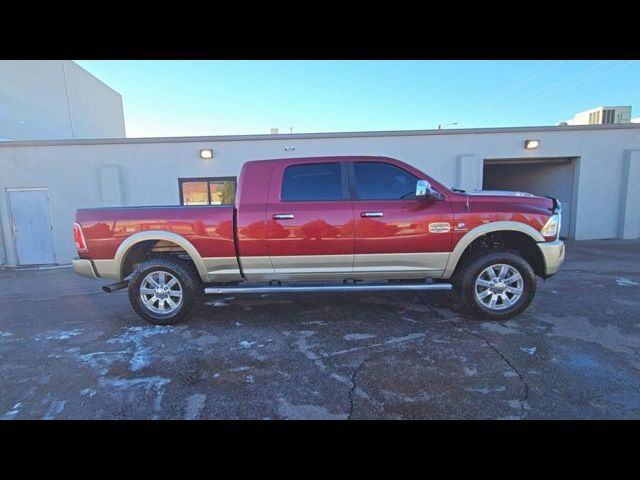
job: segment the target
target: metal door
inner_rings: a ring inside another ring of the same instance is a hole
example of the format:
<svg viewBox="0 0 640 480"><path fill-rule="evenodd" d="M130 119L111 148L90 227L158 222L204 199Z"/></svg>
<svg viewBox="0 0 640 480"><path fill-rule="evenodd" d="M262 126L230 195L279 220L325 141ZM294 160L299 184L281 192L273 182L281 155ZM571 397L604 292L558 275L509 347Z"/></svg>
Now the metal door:
<svg viewBox="0 0 640 480"><path fill-rule="evenodd" d="M431 199L415 199L417 177L399 166L384 162L359 161L352 163L351 180L355 196L353 203L355 223L355 249L354 272L375 274L389 272L400 273L402 277L422 277L441 272L445 269L451 247L451 236L452 208L449 202Z"/></svg>
<svg viewBox="0 0 640 480"><path fill-rule="evenodd" d="M496 159L488 159L484 161L483 178L483 188L489 190L509 190L522 191L542 196L553 196L562 202L562 219L560 237L567 238L572 237L571 226L573 221L572 216L575 195L574 186L575 171L577 167L575 159L571 157L558 157L560 158Z"/></svg>
<svg viewBox="0 0 640 480"><path fill-rule="evenodd" d="M55 263L55 257L52 233L52 228L49 207L48 193L46 189L7 189L13 236L18 265L38 265Z"/></svg>

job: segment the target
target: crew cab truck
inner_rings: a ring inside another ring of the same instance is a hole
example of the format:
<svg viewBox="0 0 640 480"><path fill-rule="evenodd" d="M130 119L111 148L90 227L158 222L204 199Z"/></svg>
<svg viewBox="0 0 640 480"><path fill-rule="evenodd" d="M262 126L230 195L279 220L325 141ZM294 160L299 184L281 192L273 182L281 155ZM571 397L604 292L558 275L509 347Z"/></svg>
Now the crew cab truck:
<svg viewBox="0 0 640 480"><path fill-rule="evenodd" d="M468 192L448 188L412 166L391 157L337 157L277 159L245 162L240 173L235 206L170 206L79 209L76 214L73 233L79 257L73 261L74 271L85 277L116 280L105 291L127 288L132 306L139 315L153 324L171 324L186 318L200 294L281 293L324 291L446 290L454 288L470 312L477 316L498 320L512 317L527 309L536 292L536 275L545 279L555 274L564 259L564 243L559 239L561 207L557 200L518 192Z"/></svg>

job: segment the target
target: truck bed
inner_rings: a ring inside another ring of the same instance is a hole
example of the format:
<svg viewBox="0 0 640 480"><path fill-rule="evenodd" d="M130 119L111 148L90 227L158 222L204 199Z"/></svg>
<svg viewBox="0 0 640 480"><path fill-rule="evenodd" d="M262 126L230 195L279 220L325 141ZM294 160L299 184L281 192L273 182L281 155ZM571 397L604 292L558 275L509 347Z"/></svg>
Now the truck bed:
<svg viewBox="0 0 640 480"><path fill-rule="evenodd" d="M137 233L156 230L173 232L187 239L198 251L202 257L236 257L236 251L234 243L234 206L152 206L150 207L119 207L80 209L76 215L76 222L81 225L88 249L79 253L80 258L103 259L113 259L118 248L125 239Z"/></svg>

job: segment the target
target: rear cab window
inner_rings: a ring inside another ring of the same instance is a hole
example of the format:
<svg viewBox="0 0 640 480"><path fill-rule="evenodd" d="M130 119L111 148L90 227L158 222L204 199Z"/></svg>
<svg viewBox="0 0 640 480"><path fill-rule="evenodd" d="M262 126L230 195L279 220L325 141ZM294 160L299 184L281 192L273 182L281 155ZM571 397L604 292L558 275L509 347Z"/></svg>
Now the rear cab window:
<svg viewBox="0 0 640 480"><path fill-rule="evenodd" d="M281 196L281 201L331 201L348 200L349 198L342 166L337 162L326 162L328 163L305 164L289 165L284 171L282 179Z"/></svg>

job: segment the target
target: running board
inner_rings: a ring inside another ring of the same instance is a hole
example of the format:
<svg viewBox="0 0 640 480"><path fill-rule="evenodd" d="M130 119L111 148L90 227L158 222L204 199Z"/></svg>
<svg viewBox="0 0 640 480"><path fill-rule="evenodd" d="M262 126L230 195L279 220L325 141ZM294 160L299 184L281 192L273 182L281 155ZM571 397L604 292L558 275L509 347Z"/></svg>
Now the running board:
<svg viewBox="0 0 640 480"><path fill-rule="evenodd" d="M301 293L318 292L355 292L402 291L435 290L451 290L453 285L445 283L417 283L415 284L365 284L361 285L355 284L331 285L325 285L321 284L315 285L268 286L244 287L208 287L204 289L204 294L241 294L245 293L249 294L262 293L286 293L297 292Z"/></svg>

